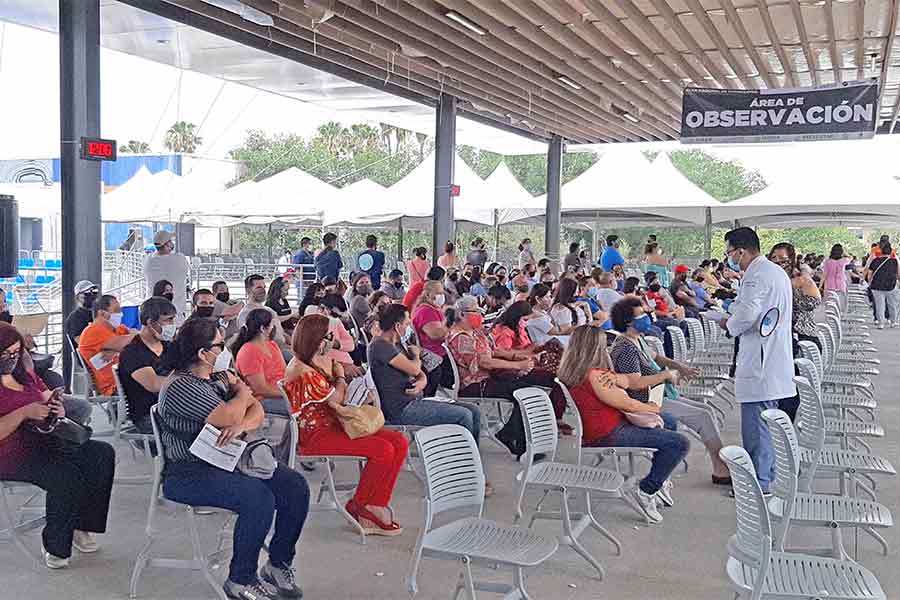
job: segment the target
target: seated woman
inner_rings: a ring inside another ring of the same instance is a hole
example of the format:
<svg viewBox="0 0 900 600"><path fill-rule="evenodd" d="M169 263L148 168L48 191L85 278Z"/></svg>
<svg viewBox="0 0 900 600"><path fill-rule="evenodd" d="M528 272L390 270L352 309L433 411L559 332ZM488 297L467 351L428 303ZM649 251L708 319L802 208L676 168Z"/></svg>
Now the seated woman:
<svg viewBox="0 0 900 600"><path fill-rule="evenodd" d="M551 340L559 341L564 347L568 342L569 336L563 334L563 329L555 323L549 313L553 302L550 285L543 283L538 283L533 286L529 294L528 301L532 308L532 313L526 324L529 337L536 343L542 345L547 343Z"/></svg>
<svg viewBox="0 0 900 600"><path fill-rule="evenodd" d="M443 345L446 341L449 331L444 314L445 297L444 285L437 281L426 281L418 304L414 310L411 324L414 329L420 345L427 353L421 357L423 361L423 369L428 380L424 392L424 396L433 396L439 385L452 388L453 382L452 368L446 358L446 350Z"/></svg>
<svg viewBox="0 0 900 600"><path fill-rule="evenodd" d="M649 387L664 383L665 389L662 410L673 417L698 434L707 449L712 465L712 482L716 485L730 485L729 471L718 455L723 445L716 421L710 409L702 403L688 399L679 393L675 384L679 377L687 379L697 375L698 371L684 364L659 355L650 348L642 338L642 334L647 328L649 318L635 299L627 298L613 308L612 320L617 330L625 333L614 342L610 353L615 372L629 376L628 390L632 397L643 402L649 401Z"/></svg>
<svg viewBox="0 0 900 600"><path fill-rule="evenodd" d="M368 299L369 309L369 315L363 325L363 330L367 340L370 340L380 334L378 327L378 313L382 307L392 303L391 298L384 292L379 290L371 294Z"/></svg>
<svg viewBox="0 0 900 600"><path fill-rule="evenodd" d="M631 424L624 413L659 414L659 407L630 398L624 388L628 387L628 377L614 374L606 348L606 335L600 328L580 327L575 330L564 354L558 377L570 390L574 401L580 412L584 432L583 445L591 447L638 447L655 449L649 472L631 493L645 515L653 523L661 523L662 517L656 504L656 495L689 450L689 441L684 435L662 428L646 428Z"/></svg>
<svg viewBox="0 0 900 600"><path fill-rule="evenodd" d="M315 312L315 309L310 309L309 306L318 306L326 294L324 286L318 282L314 282L305 288L304 296L298 308L298 316L301 318L307 314L311 314Z"/></svg>
<svg viewBox="0 0 900 600"><path fill-rule="evenodd" d="M581 325L589 324L592 320L590 310L585 303L578 302L575 296L578 285L574 279L564 278L558 282L552 306L549 312L552 319L563 335L570 335L575 328Z"/></svg>
<svg viewBox="0 0 900 600"><path fill-rule="evenodd" d="M370 294L372 294L372 285L369 276L364 272L357 272L350 278L350 287L347 300L351 316L359 326L363 325L369 317L371 313L371 307L368 301Z"/></svg>
<svg viewBox="0 0 900 600"><path fill-rule="evenodd" d="M276 276L270 284L267 294L265 305L274 311L280 322L286 338L290 338L297 321L299 317L294 312L287 300L290 293L290 280L288 277Z"/></svg>
<svg viewBox="0 0 900 600"><path fill-rule="evenodd" d="M292 405L292 412L299 413L298 421L300 429L299 450L301 454L362 456L367 459L353 497L347 502L346 509L360 524L367 534L390 536L401 535L402 529L393 519L393 513L389 505L399 473L406 459L409 441L402 433L383 429L372 435L351 439L344 430L337 417L336 408L344 405L347 389L347 382L342 365L329 356L328 352L332 342L328 319L322 315L309 315L300 320L292 340L294 356L287 368L285 389Z"/></svg>
<svg viewBox="0 0 900 600"><path fill-rule="evenodd" d="M51 569L68 568L73 546L82 553L96 552L99 548L92 534L105 533L115 466L114 448L105 442L90 440L76 449L63 449L54 443L55 439L35 432L31 427L50 418L66 416L59 392L49 391L35 374L26 369L23 357L25 353L24 342L17 330L10 325L0 322L0 480L31 483L46 491L46 523L42 535L44 564Z"/></svg>
<svg viewBox="0 0 900 600"><path fill-rule="evenodd" d="M152 296L157 296L165 298L171 302L174 300L174 288L171 282L167 280L159 280L153 285Z"/></svg>
<svg viewBox="0 0 900 600"><path fill-rule="evenodd" d="M546 385L546 377L532 377L535 361L530 357L513 360L514 352L496 350L484 329L484 319L476 299L471 296L463 296L452 309L447 310L447 321L451 326L448 345L459 370L460 381L458 394L460 398L503 398L514 402L513 392L518 389L534 385ZM517 458L525 453L525 436L521 415L517 403L506 425L495 436Z"/></svg>
<svg viewBox="0 0 900 600"><path fill-rule="evenodd" d="M275 330L272 313L265 309L260 308L250 311L244 324L229 349L235 358L236 370L268 414L287 415L287 410L276 383L284 378L286 364L280 348L273 340Z"/></svg>
<svg viewBox="0 0 900 600"><path fill-rule="evenodd" d="M248 386L229 372L213 372L215 363L225 347L221 332L212 319L188 319L163 357L162 368L172 373L170 382L160 395L158 406L161 439L165 450L166 467L163 483L164 496L173 501L192 505L217 507L236 512L238 516L233 534L233 554L224 590L227 597L239 599L253 598L268 599L277 597L266 585L274 586L282 596L299 597L303 592L294 584L293 564L297 543L309 509L309 488L302 474L279 464L270 480L221 469L197 458L189 450L191 442L207 424L221 430L220 442L224 444L246 433L257 430L263 422L263 409ZM257 574L259 556L274 517L274 534L268 545L269 560Z"/></svg>

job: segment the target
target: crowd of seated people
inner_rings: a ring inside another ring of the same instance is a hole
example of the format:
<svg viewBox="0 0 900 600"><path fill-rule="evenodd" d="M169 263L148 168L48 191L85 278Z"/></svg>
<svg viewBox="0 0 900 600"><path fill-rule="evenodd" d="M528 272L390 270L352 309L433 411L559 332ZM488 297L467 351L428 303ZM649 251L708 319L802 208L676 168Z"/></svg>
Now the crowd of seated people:
<svg viewBox="0 0 900 600"><path fill-rule="evenodd" d="M555 380L565 384L581 414L584 446L651 448L651 469L629 492L650 522L661 522L660 504L671 505L671 475L690 447L678 424L698 434L710 458L713 484L730 485L727 469L718 455L723 443L711 409L679 392L679 383L699 374L689 366L672 360L671 326L689 333L684 319L726 307L739 291L740 275L713 258L693 267L677 264L669 286L662 284L667 264L655 241L647 243L645 264L657 266L638 278L625 270L618 237L610 236L596 268L575 243L561 274L547 258L536 258L529 239L522 240L515 266L489 261L484 242L476 239L464 261L450 242L434 267L425 248L416 248L405 270L387 271L374 235L366 239L365 268L344 277L334 234L327 234L313 261L319 280L303 283L298 304L290 302L298 274L288 269L270 280L255 273L244 280L245 302L232 298L225 280L193 292L189 313L175 303L172 283L161 279L139 309L140 331L123 326L120 302L88 281L75 285L76 310L66 318L65 331L90 372L98 394L115 395L112 367L117 363L129 419L139 433L152 433L151 408L156 404L165 456L164 493L174 501L233 510L239 514L225 593L232 598L299 596L292 565L309 506L309 489L302 474L279 465L270 480L220 470L194 457L187 448L206 424L220 429L222 443L259 430L266 414L297 417L299 454L362 457L366 460L346 510L367 534L393 537L404 531L390 503L409 448L408 433L391 428L455 424L464 427L479 444L486 413L497 398L512 406L494 435L517 460L526 452L524 424L513 392L534 385L548 390L562 435L572 430L565 420L565 397ZM92 553L98 546L92 534L105 532L115 461L113 447L93 440L74 453L63 454L30 431L28 422L72 414L56 389L45 384L28 362L26 340L11 326L0 323L0 479L32 482L48 491L48 520L42 539L48 568L67 567L73 549ZM851 271L840 247L823 261L805 259L789 244L777 244L768 257L786 270L794 286L794 339L818 342L813 315L825 290L846 293ZM373 385L386 426L364 437L351 437L342 425L351 386L364 378ZM879 244L880 256L868 261L868 278L879 283L891 273L889 246ZM268 561L258 570L258 557L274 518L274 534L268 544ZM651 387L664 386L662 406L649 403ZM655 353L646 336L661 338L666 352ZM892 293L883 289L884 310L894 310Z"/></svg>

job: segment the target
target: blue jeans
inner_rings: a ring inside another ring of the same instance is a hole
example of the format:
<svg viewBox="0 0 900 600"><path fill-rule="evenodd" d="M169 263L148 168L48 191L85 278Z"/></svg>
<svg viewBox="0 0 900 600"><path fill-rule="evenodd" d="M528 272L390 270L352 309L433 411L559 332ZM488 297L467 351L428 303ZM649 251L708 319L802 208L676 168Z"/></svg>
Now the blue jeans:
<svg viewBox="0 0 900 600"><path fill-rule="evenodd" d="M774 452L770 433L766 424L761 418L761 414L764 410L778 408L778 400L773 401L751 402L741 403L741 423L742 445L749 454L755 468L758 480L763 492L768 494L770 485L774 477Z"/></svg>
<svg viewBox="0 0 900 600"><path fill-rule="evenodd" d="M472 404L462 402L450 403L424 399L409 402L401 413L398 418L390 420L388 424L397 425L420 426L429 426L443 424L455 424L460 425L470 431L477 445L479 440L481 421L480 408Z"/></svg>
<svg viewBox="0 0 900 600"><path fill-rule="evenodd" d="M260 402L265 414L287 417L289 413L286 402L281 398L263 398Z"/></svg>
<svg viewBox="0 0 900 600"><path fill-rule="evenodd" d="M666 429L657 428L651 429L638 427L624 422L616 428L608 435L590 445L594 447L633 447L652 448L656 450L653 455L650 472L639 484L640 489L645 493L651 495L659 491L665 481L687 454L690 446L689 440L682 434Z"/></svg>
<svg viewBox="0 0 900 600"><path fill-rule="evenodd" d="M230 566L229 580L234 583L246 585L256 580L259 555L275 515L274 534L269 545L270 562L277 566L291 566L295 555L295 548L308 513L310 496L308 484L301 474L279 464L271 479L265 480L251 477L235 472L231 473L203 462L177 462L168 465L164 474L163 490L167 499L191 505L217 507L233 511L238 514L233 537L233 554Z"/></svg>

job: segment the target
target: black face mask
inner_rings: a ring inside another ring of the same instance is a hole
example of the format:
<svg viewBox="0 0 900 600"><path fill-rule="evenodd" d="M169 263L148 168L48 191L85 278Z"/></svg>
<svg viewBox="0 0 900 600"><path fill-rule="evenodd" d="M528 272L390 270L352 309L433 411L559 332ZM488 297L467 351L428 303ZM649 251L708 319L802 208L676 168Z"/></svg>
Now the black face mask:
<svg viewBox="0 0 900 600"><path fill-rule="evenodd" d="M216 293L216 298L220 301L224 303L228 302L230 298L230 293L228 292L221 292L217 294Z"/></svg>
<svg viewBox="0 0 900 600"><path fill-rule="evenodd" d="M84 294L82 303L83 307L90 309L92 308L96 297L94 294Z"/></svg>
<svg viewBox="0 0 900 600"><path fill-rule="evenodd" d="M403 287L403 282L401 281L395 281L393 284L395 288L400 289Z"/></svg>
<svg viewBox="0 0 900 600"><path fill-rule="evenodd" d="M208 318L213 316L214 307L210 306L197 306L195 312L196 316L203 318Z"/></svg>
<svg viewBox="0 0 900 600"><path fill-rule="evenodd" d="M172 302L174 299L174 294L170 292L168 293L161 294L163 295L161 296Z"/></svg>
<svg viewBox="0 0 900 600"><path fill-rule="evenodd" d="M662 286L658 283L653 283L649 285L649 290L652 292L656 293L660 291L661 287Z"/></svg>

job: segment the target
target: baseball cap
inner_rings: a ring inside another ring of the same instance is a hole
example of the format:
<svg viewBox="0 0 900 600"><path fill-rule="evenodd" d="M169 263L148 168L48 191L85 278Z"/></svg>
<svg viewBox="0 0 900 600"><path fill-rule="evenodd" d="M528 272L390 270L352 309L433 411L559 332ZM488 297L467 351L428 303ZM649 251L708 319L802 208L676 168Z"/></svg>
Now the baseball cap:
<svg viewBox="0 0 900 600"><path fill-rule="evenodd" d="M161 246L174 239L174 233L170 231L161 230L156 233L154 237L154 245Z"/></svg>
<svg viewBox="0 0 900 600"><path fill-rule="evenodd" d="M81 280L75 284L74 289L74 294L77 295L88 291L92 289L99 289L99 286L88 280Z"/></svg>
<svg viewBox="0 0 900 600"><path fill-rule="evenodd" d="M674 272L677 273L686 273L690 272L690 271L689 267L683 264L679 264L674 268Z"/></svg>

